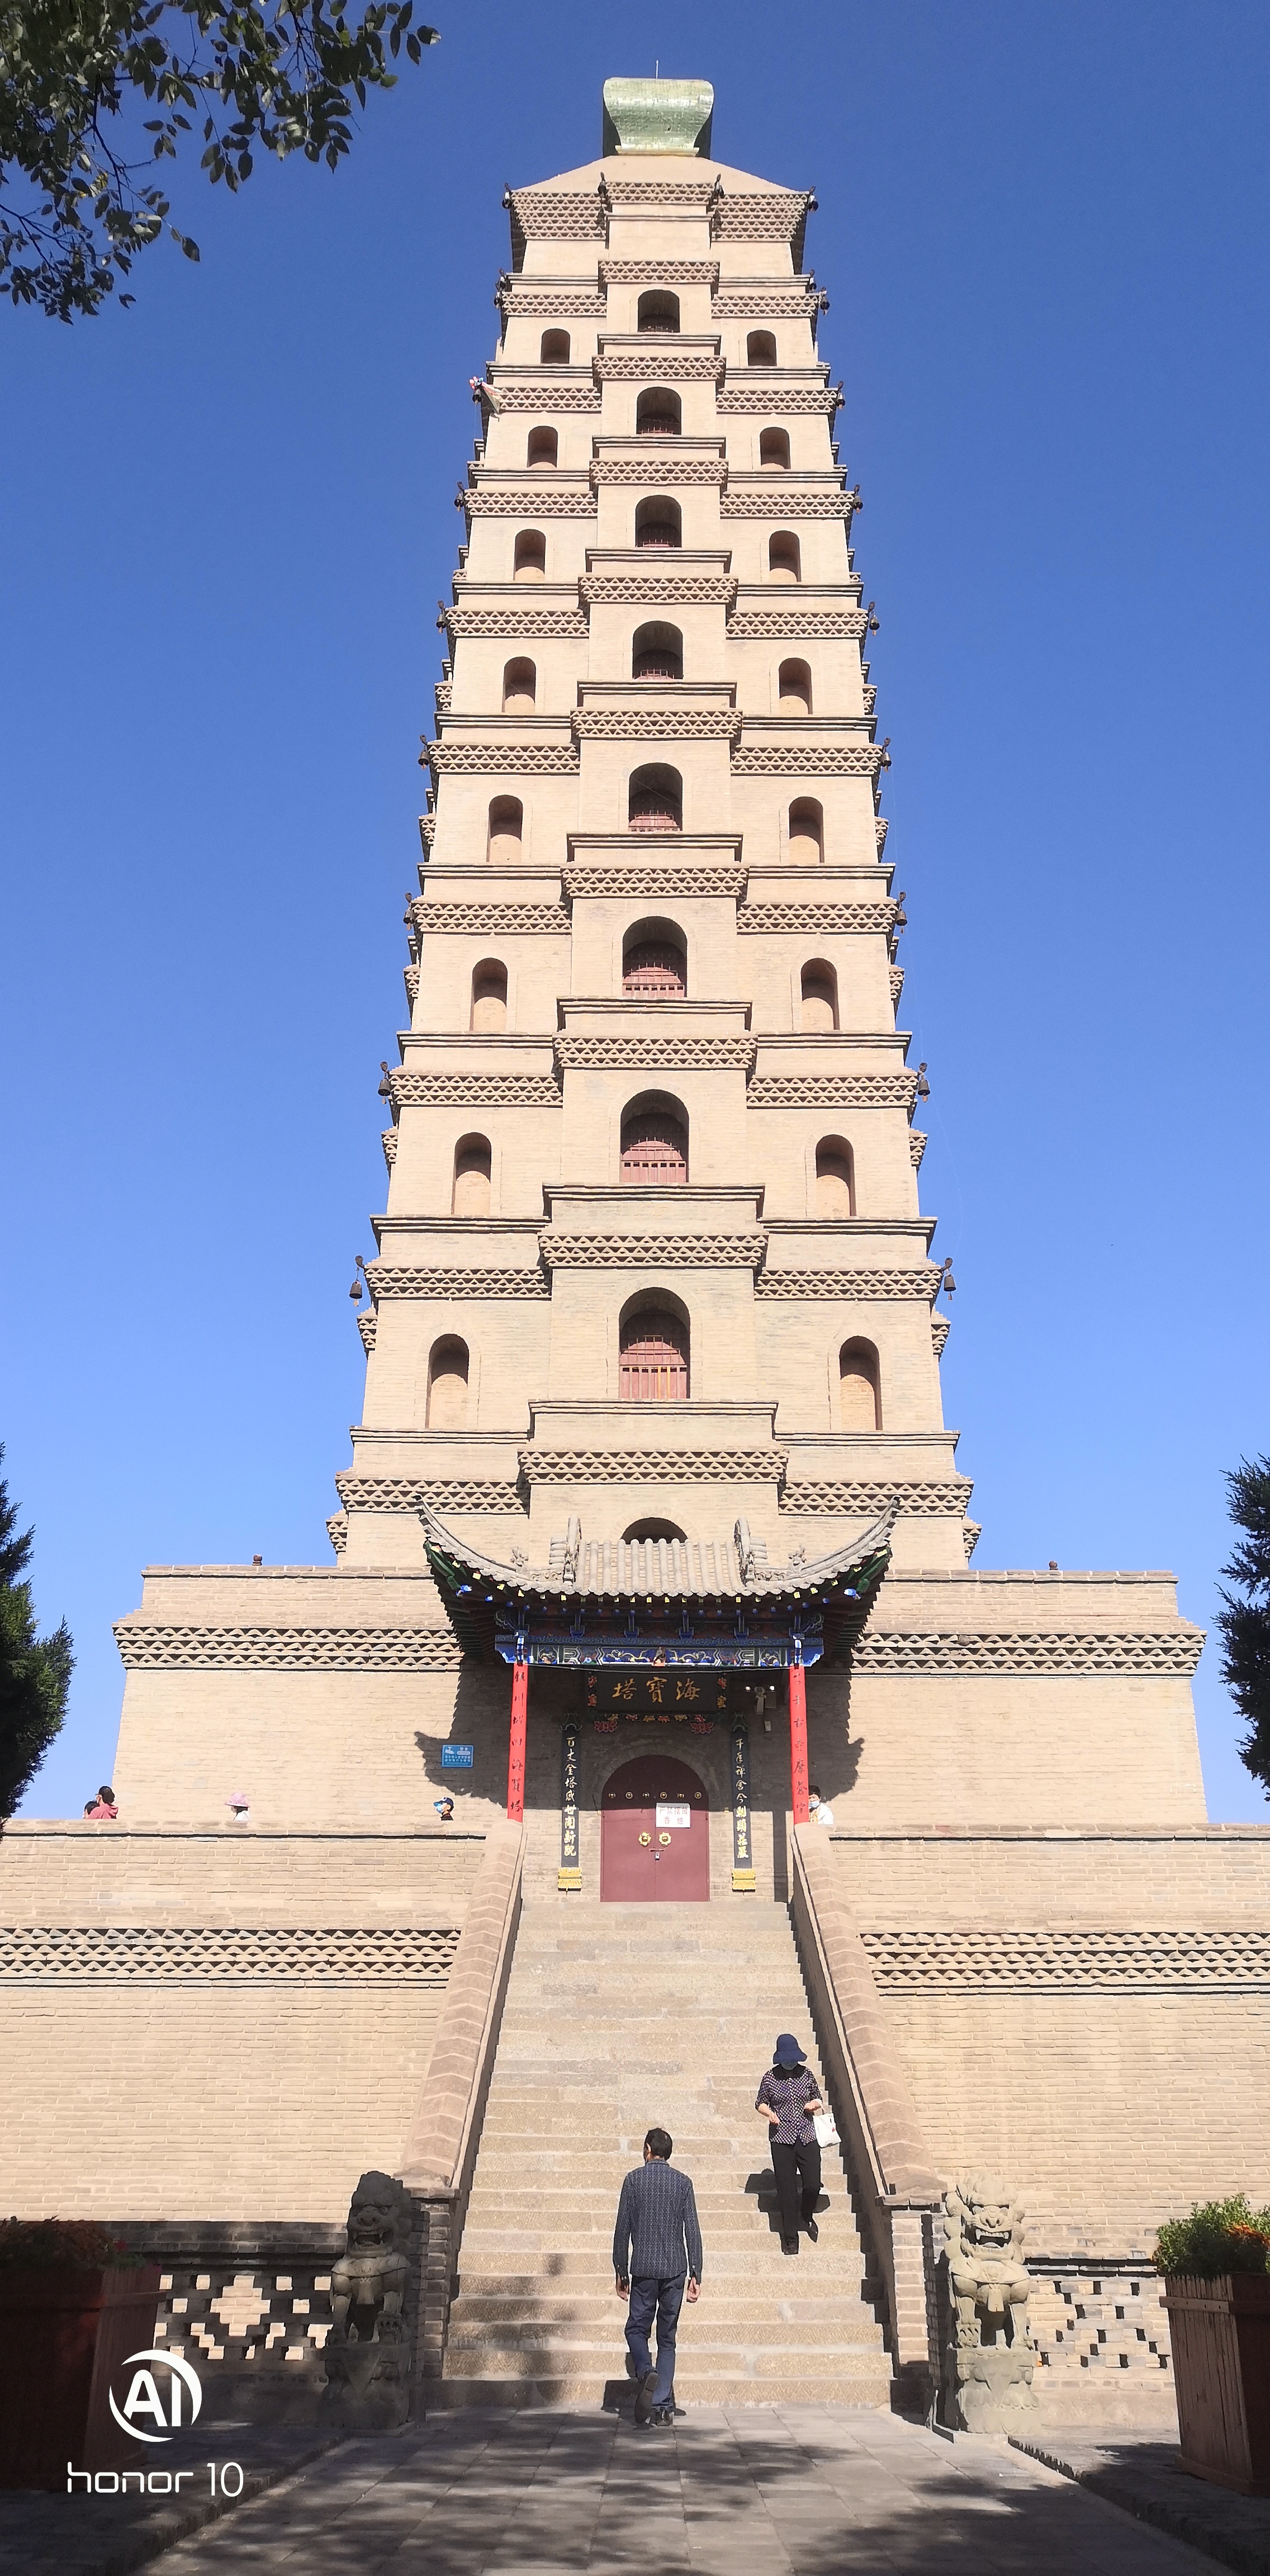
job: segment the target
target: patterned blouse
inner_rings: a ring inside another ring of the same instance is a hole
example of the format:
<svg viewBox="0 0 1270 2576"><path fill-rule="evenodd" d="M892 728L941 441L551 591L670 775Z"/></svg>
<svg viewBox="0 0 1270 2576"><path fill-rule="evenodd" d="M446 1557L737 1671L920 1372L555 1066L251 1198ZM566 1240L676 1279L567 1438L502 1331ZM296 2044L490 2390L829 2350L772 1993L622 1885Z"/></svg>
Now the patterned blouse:
<svg viewBox="0 0 1270 2576"><path fill-rule="evenodd" d="M756 2099L755 2109L771 2108L780 2114L779 2124L770 2129L770 2142L789 2145L814 2143L814 2125L805 2108L809 2100L819 2102L822 2098L817 2080L807 2067L786 2073L772 2066L762 2077Z"/></svg>

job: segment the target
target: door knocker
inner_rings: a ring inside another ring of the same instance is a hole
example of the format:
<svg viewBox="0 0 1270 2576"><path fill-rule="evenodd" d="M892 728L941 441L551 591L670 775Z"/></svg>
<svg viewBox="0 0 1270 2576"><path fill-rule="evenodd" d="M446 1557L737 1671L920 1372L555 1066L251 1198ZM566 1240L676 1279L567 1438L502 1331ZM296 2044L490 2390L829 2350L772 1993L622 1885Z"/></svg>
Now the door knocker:
<svg viewBox="0 0 1270 2576"><path fill-rule="evenodd" d="M672 1839L669 1832L663 1830L658 1837L659 1843L664 1846L669 1845Z"/></svg>
<svg viewBox="0 0 1270 2576"><path fill-rule="evenodd" d="M651 1835L646 1831L642 1831L639 1837L640 1846L648 1846L651 1842Z"/></svg>

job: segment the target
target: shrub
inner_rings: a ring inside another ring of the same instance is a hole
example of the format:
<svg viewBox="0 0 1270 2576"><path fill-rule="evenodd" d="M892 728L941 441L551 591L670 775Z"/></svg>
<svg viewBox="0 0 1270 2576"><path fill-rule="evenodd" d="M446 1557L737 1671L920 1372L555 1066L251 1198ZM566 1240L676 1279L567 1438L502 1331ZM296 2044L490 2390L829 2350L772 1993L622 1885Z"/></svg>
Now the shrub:
<svg viewBox="0 0 1270 2576"><path fill-rule="evenodd" d="M141 2267L147 2258L131 2250L124 2239L111 2238L102 2228L89 2222L65 2222L52 2218L41 2221L25 2221L12 2217L0 2222L0 2268L30 2269L79 2268L93 2269Z"/></svg>
<svg viewBox="0 0 1270 2576"><path fill-rule="evenodd" d="M1160 2228L1153 2260L1160 2274L1211 2279L1234 2273L1265 2273L1270 2270L1270 2209L1253 2212L1245 2194L1237 2194L1227 2199L1194 2206L1188 2217L1168 2222Z"/></svg>

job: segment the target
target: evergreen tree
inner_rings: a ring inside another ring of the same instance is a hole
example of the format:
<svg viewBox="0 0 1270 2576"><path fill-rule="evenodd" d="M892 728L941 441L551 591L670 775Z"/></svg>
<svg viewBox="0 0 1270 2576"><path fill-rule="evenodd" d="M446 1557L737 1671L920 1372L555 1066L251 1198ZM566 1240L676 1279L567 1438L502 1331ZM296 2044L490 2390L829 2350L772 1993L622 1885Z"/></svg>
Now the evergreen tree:
<svg viewBox="0 0 1270 2576"><path fill-rule="evenodd" d="M74 1657L70 1633L65 1623L45 1640L37 1637L30 1582L23 1579L31 1556L34 1531L17 1532L17 1508L9 1499L6 1481L0 1477L0 1821L12 1815L63 1724Z"/></svg>
<svg viewBox="0 0 1270 2576"><path fill-rule="evenodd" d="M1221 1571L1229 1581L1244 1588L1240 1594L1221 1590L1222 1607L1216 1618L1226 1646L1222 1674L1250 1731L1238 1750L1251 1773L1270 1791L1270 1457L1262 1456L1227 1474L1231 1519L1246 1536Z"/></svg>

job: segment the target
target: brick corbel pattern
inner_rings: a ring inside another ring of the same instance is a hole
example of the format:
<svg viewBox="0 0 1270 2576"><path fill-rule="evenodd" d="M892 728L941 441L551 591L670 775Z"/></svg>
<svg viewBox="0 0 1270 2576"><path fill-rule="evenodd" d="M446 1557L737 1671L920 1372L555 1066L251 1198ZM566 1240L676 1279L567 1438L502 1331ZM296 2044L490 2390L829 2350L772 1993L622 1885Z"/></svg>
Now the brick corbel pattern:
<svg viewBox="0 0 1270 2576"><path fill-rule="evenodd" d="M792 604L786 608L761 609L737 607L728 620L726 631L729 638L753 640L811 638L862 640L866 632L866 622L863 611L832 609Z"/></svg>
<svg viewBox="0 0 1270 2576"><path fill-rule="evenodd" d="M777 496L770 491L753 491L742 489L728 489L721 497L720 514L722 519L770 521L777 517L782 524L790 518L806 521L846 519L850 514L847 495L842 492L783 491Z"/></svg>
<svg viewBox="0 0 1270 2576"><path fill-rule="evenodd" d="M766 936L790 933L802 936L891 933L898 907L894 902L828 904L784 902L746 904L738 914L737 927L739 934Z"/></svg>
<svg viewBox="0 0 1270 2576"><path fill-rule="evenodd" d="M682 348L668 335L649 335L649 346L633 351L620 350L606 351L592 360L593 377L597 387L606 381L646 383L708 381L721 385L725 370L724 361L713 352Z"/></svg>
<svg viewBox="0 0 1270 2576"><path fill-rule="evenodd" d="M803 1515L876 1518L894 1498L904 1517L963 1517L973 1491L973 1480L956 1478L945 1481L825 1481L799 1480L788 1483L781 1498L782 1512ZM859 1661L860 1649L856 1647L854 1660Z"/></svg>
<svg viewBox="0 0 1270 2576"><path fill-rule="evenodd" d="M678 896L698 895L742 898L747 880L744 869L635 866L590 864L567 867L563 873L564 887L571 900L581 897L642 897L672 901Z"/></svg>
<svg viewBox="0 0 1270 2576"><path fill-rule="evenodd" d="M364 1273L376 1303L387 1299L425 1301L469 1298L535 1300L549 1297L549 1283L538 1269L473 1266L469 1268L392 1265L372 1261Z"/></svg>
<svg viewBox="0 0 1270 2576"><path fill-rule="evenodd" d="M733 777L789 776L810 777L842 776L867 778L875 782L888 761L879 745L818 742L811 739L773 743L740 743L732 753L731 766Z"/></svg>
<svg viewBox="0 0 1270 2576"><path fill-rule="evenodd" d="M426 741L421 756L421 765L427 765L435 774L490 774L512 772L537 775L577 774L578 756L574 744L529 741L461 743Z"/></svg>
<svg viewBox="0 0 1270 2576"><path fill-rule="evenodd" d="M602 405L600 385L572 383L552 384L550 370L545 370L541 383L500 383L497 388L497 402L501 413L543 412L600 414Z"/></svg>
<svg viewBox="0 0 1270 2576"><path fill-rule="evenodd" d="M390 1097L397 1110L419 1106L451 1106L474 1107L512 1105L557 1108L561 1105L561 1092L554 1075L493 1075L474 1073L429 1074L398 1070L390 1076Z"/></svg>
<svg viewBox="0 0 1270 2576"><path fill-rule="evenodd" d="M533 521L542 518L589 520L596 515L595 497L591 489L553 488L544 478L543 483L522 489L509 489L476 485L463 495L463 506L468 517L510 518Z"/></svg>
<svg viewBox="0 0 1270 2576"><path fill-rule="evenodd" d="M910 1162L914 1171L919 1171L928 1140L924 1132L911 1128L909 1135Z"/></svg>
<svg viewBox="0 0 1270 2576"><path fill-rule="evenodd" d="M614 605L717 606L732 609L739 583L733 577L722 574L716 576L676 574L667 561L657 573L586 575L579 580L579 594L584 605Z"/></svg>
<svg viewBox="0 0 1270 2576"><path fill-rule="evenodd" d="M717 288L720 274L720 263L694 260L614 258L602 257L599 263L599 274L606 284L665 285L669 287L704 283L713 291Z"/></svg>
<svg viewBox="0 0 1270 2576"><path fill-rule="evenodd" d="M373 1313L359 1313L355 1320L364 1351L368 1357L374 1352L377 1332L377 1316Z"/></svg>
<svg viewBox="0 0 1270 2576"><path fill-rule="evenodd" d="M892 1299L933 1301L944 1276L940 1265L923 1263L910 1269L838 1268L821 1270L785 1268L765 1271L756 1282L755 1295L766 1298L804 1299L809 1297L842 1298L852 1300Z"/></svg>
<svg viewBox="0 0 1270 2576"><path fill-rule="evenodd" d="M735 746L740 740L742 717L732 708L655 708L638 706L588 707L575 711L570 718L574 739L633 742L703 740L724 739Z"/></svg>
<svg viewBox="0 0 1270 2576"><path fill-rule="evenodd" d="M661 441L650 439L643 443L658 452L647 457L603 457L592 460L589 479L594 490L602 486L635 487L642 489L699 485L725 486L728 479L728 466L725 457L678 456L663 452Z"/></svg>
<svg viewBox="0 0 1270 2576"><path fill-rule="evenodd" d="M518 1453L520 1472L526 1484L572 1483L625 1485L638 1482L701 1483L762 1482L781 1484L787 1468L788 1452L780 1448L669 1450L621 1450L539 1449L524 1447Z"/></svg>
<svg viewBox="0 0 1270 2576"><path fill-rule="evenodd" d="M724 1267L758 1269L766 1255L767 1237L763 1231L726 1234L649 1235L558 1234L546 1230L539 1238L542 1258L548 1269L611 1267Z"/></svg>
<svg viewBox="0 0 1270 2576"><path fill-rule="evenodd" d="M429 901L421 897L413 900L410 910L418 931L454 935L471 935L482 939L510 934L527 935L567 935L571 924L567 907L561 904L488 904Z"/></svg>
<svg viewBox="0 0 1270 2576"><path fill-rule="evenodd" d="M663 1037L581 1035L560 1037L554 1043L555 1061L562 1072L571 1069L604 1070L751 1070L757 1051L757 1040L747 1036L691 1036L668 1033Z"/></svg>
<svg viewBox="0 0 1270 2576"><path fill-rule="evenodd" d="M421 2413L429 2386L442 2378L453 2282L519 1922L525 1837L523 1827L504 1821L491 1826L450 1975L425 2079L426 2103L419 2106L406 2136L401 2178L426 2215L421 2261L415 2407Z"/></svg>
<svg viewBox="0 0 1270 2576"><path fill-rule="evenodd" d="M180 1626L153 1621L124 1619L114 1625L117 1646L126 1669L240 1671L454 1671L461 1664L461 1650L449 1627L366 1627L319 1625Z"/></svg>
<svg viewBox="0 0 1270 2576"><path fill-rule="evenodd" d="M750 1083L747 1104L750 1108L813 1107L899 1107L911 1112L916 1099L917 1074L908 1071L894 1074L758 1076Z"/></svg>
<svg viewBox="0 0 1270 2576"><path fill-rule="evenodd" d="M444 1513L454 1510L509 1514L524 1518L525 1506L512 1479L370 1477L343 1470L333 1479L342 1504L349 1510L416 1512L426 1504Z"/></svg>
<svg viewBox="0 0 1270 2576"><path fill-rule="evenodd" d="M732 382L721 387L716 401L720 415L765 414L804 415L808 414L833 415L839 407L839 397L835 389L824 386L792 385L775 381L769 386Z"/></svg>
<svg viewBox="0 0 1270 2576"><path fill-rule="evenodd" d="M1193 1675L1198 1666L1206 1632L1180 1622L1177 1628L1152 1632L900 1632L869 1629L859 1640L853 1652L854 1668L861 1672L965 1674L993 1673L1038 1674Z"/></svg>
<svg viewBox="0 0 1270 2576"><path fill-rule="evenodd" d="M535 607L528 599L522 607L519 602L490 608L462 605L444 611L444 624L451 637L530 639L555 638L584 641L589 633L587 618L579 608Z"/></svg>
<svg viewBox="0 0 1270 2576"><path fill-rule="evenodd" d="M886 2281L894 2356L899 2370L934 2381L938 2355L931 2342L922 2217L939 2206L941 2187L921 2127L913 2095L883 2010L859 1929L839 1889L828 1836L813 1825L792 1829L794 1925L824 2068L856 2174L875 2267Z"/></svg>

